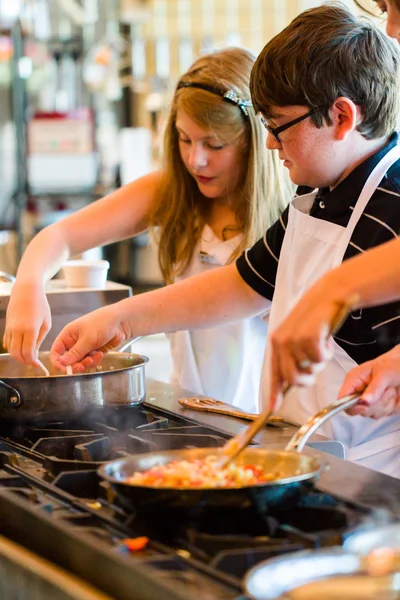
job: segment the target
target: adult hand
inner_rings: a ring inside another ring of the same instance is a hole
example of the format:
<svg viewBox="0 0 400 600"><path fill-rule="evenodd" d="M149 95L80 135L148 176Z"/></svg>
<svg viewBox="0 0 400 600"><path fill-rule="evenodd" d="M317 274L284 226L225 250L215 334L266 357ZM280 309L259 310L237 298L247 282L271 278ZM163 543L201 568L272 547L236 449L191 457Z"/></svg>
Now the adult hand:
<svg viewBox="0 0 400 600"><path fill-rule="evenodd" d="M6 316L6 324L3 339L3 346L10 354L14 358L20 362L39 367L38 360L38 353L40 346L51 327L51 313L43 285L39 284L20 284L16 282L12 290Z"/></svg>
<svg viewBox="0 0 400 600"><path fill-rule="evenodd" d="M351 394L361 392L360 402L347 411L350 415L360 415L378 419L379 418L395 414L400 412L400 344L390 351L373 360L369 361L358 366L351 370L347 375L339 393L339 398Z"/></svg>
<svg viewBox="0 0 400 600"><path fill-rule="evenodd" d="M271 406L279 406L282 391L286 385L310 386L315 382L315 377L325 366L332 356L332 341L329 335L332 323L337 314L339 304L337 300L328 298L321 284L317 284L302 298L289 315L271 334L271 344L272 348L271 361L271 385L270 398Z"/></svg>
<svg viewBox="0 0 400 600"><path fill-rule="evenodd" d="M122 323L118 315L117 305L110 305L92 312L68 324L59 334L53 344L51 351L51 362L58 370L65 371L67 366L71 365L74 373L81 373L93 366L99 365L105 352L117 347L124 341L131 337L126 325Z"/></svg>

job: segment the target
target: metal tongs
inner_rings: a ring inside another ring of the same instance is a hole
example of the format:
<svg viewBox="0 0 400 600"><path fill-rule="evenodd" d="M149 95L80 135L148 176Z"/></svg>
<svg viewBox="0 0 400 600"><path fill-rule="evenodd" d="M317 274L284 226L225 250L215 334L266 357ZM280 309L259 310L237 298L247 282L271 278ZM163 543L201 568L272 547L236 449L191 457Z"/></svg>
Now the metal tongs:
<svg viewBox="0 0 400 600"><path fill-rule="evenodd" d="M221 449L222 458L218 462L218 468L224 468L228 466L251 441L254 437L269 420L275 407L269 407L261 413L256 420L247 427L239 434L228 441ZM349 312L353 309L356 304L358 298L354 297L351 301L339 306L339 309L332 322L329 335L333 335L340 328L347 317ZM287 385L283 392L283 398L287 394L291 386Z"/></svg>

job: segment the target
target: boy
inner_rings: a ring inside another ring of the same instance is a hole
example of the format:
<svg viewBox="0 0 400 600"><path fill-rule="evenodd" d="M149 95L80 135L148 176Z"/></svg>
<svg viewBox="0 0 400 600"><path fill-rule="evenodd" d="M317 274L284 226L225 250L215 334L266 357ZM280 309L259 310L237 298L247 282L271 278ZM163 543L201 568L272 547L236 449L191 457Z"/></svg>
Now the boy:
<svg viewBox="0 0 400 600"><path fill-rule="evenodd" d="M236 263L151 293L128 299L77 320L63 330L53 345L53 359L58 366L76 363L91 351L115 346L125 338L178 329L212 326L264 312L273 299L269 329L276 327L307 289L323 274L351 256L391 239L400 232L400 150L396 133L399 110L399 83L400 61L398 48L370 23L359 20L341 5L325 5L302 13L287 28L268 43L257 60L252 72L251 85L254 108L260 112L268 130L267 148L277 148L293 182L299 186L297 197L279 220L254 247L244 253ZM335 399L346 372L358 363L375 357L399 342L399 305L390 304L383 307L354 312L334 338L334 357L311 390L293 389L286 397L279 411L289 422L302 423L307 417ZM378 422L340 414L327 424L324 434L343 442L348 449L348 458L389 473L400 474L400 419L393 417ZM261 386L261 407L268 404L269 348L267 343L264 375ZM99 360L102 355L98 352L84 360ZM305 374L309 364L303 363ZM74 371L82 370L82 363Z"/></svg>
<svg viewBox="0 0 400 600"><path fill-rule="evenodd" d="M347 299L357 294L359 307L366 307L400 299L400 237L341 264L340 266L324 275L303 297L290 314L273 333L271 340L273 350L271 360L272 369L271 398L272 403L279 397L282 387L286 382L294 386L301 379L305 372L298 365L306 359L310 362L309 373L312 374L311 364L318 364L318 371L330 357L329 345L322 333L337 310L338 302L342 303ZM390 415L399 410L400 400L400 345L373 360L363 363L349 372L338 395L346 395L362 392L362 403L346 411L350 414L360 414L377 418ZM382 2L376 1L382 12L386 13L386 33L400 43L400 0L389 0ZM367 5L354 0L356 4L367 11Z"/></svg>

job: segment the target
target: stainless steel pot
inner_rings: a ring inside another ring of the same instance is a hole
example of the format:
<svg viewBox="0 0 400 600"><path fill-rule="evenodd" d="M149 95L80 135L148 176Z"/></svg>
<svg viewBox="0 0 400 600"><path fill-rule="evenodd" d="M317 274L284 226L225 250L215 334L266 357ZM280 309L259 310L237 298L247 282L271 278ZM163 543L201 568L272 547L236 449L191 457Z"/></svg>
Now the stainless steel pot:
<svg viewBox="0 0 400 600"><path fill-rule="evenodd" d="M139 405L145 400L145 364L149 360L145 356L129 353L113 351L104 355L101 368L84 374L66 375L55 370L50 361L50 352L40 353L39 358L49 370L50 377L43 376L40 369L18 363L8 354L0 355L0 419L30 418L67 411L82 411L92 407L108 405Z"/></svg>
<svg viewBox="0 0 400 600"><path fill-rule="evenodd" d="M245 579L246 593L255 600L400 600L400 560L396 558L382 567L374 556L364 557L351 553L339 547L334 547L329 549L311 550L293 553L261 563L249 571Z"/></svg>

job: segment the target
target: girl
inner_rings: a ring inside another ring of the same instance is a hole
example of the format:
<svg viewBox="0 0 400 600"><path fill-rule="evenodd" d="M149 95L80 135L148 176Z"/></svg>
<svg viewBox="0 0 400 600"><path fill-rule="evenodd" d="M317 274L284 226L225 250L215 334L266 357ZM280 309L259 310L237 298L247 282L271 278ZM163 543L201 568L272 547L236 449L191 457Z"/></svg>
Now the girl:
<svg viewBox="0 0 400 600"><path fill-rule="evenodd" d="M165 132L165 164L162 172L154 172L128 185L40 232L29 245L21 261L7 312L4 344L13 358L37 366L37 351L51 325L50 312L44 289L45 284L69 257L91 248L131 237L151 228L156 231L159 243L159 265L167 283L231 262L247 247L251 246L279 216L291 198L292 186L280 165L277 153L265 152L262 124L256 116L250 102L249 79L254 57L244 50L231 47L200 58L178 82ZM238 323L197 331L180 331L170 335L173 364L173 382L195 393L208 395L246 410L255 410L267 324L261 315Z"/></svg>

